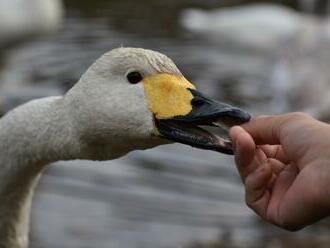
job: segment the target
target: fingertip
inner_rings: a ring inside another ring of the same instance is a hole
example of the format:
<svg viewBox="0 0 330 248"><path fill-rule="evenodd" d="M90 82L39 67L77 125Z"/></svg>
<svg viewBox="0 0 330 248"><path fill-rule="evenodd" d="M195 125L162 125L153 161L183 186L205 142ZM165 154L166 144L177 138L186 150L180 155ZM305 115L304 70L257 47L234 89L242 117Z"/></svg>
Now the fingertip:
<svg viewBox="0 0 330 248"><path fill-rule="evenodd" d="M234 126L230 128L229 133L229 137L230 137L232 141L236 141L236 140L238 136L241 132L244 132L244 129L242 127L238 126Z"/></svg>
<svg viewBox="0 0 330 248"><path fill-rule="evenodd" d="M229 131L229 136L234 146L235 147L239 146L243 146L245 149L246 145L248 147L254 144L252 137L240 126L233 126Z"/></svg>
<svg viewBox="0 0 330 248"><path fill-rule="evenodd" d="M240 133L245 132L244 129L243 129L239 126L232 126L234 127L230 128L229 133L229 138L232 144L234 152L236 153L235 150L236 152L236 147L237 139L240 134Z"/></svg>
<svg viewBox="0 0 330 248"><path fill-rule="evenodd" d="M244 171L246 167L250 164L253 159L255 152L256 147L254 142L252 138L247 132L243 131L241 131L237 136L235 143L233 143L234 150L235 154L235 161L238 167L238 168L241 172L243 175L242 171Z"/></svg>
<svg viewBox="0 0 330 248"><path fill-rule="evenodd" d="M253 140L253 139L250 134L245 131L239 133L236 139L236 144L235 142L236 147L238 150L238 152L251 153L251 154L254 153L255 148L255 144Z"/></svg>

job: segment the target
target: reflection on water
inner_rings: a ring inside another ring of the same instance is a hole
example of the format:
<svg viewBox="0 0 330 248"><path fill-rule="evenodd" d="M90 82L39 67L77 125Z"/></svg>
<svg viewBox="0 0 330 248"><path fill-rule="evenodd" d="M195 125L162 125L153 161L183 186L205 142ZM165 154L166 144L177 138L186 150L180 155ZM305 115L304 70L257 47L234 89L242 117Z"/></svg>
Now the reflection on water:
<svg viewBox="0 0 330 248"><path fill-rule="evenodd" d="M243 190L240 183L231 157L207 151L203 151L180 145L170 145L143 152L135 152L121 159L104 163L91 163L86 161L62 162L49 168L43 179L34 203L32 223L32 247L131 247L135 248L180 247L293 247L299 244L303 247L324 247L328 240L325 228L318 226L297 234L289 234L261 222L245 207ZM182 11L189 7L200 7L209 9L242 1L158 1L146 0L138 4L129 0L103 1L76 1L66 1L67 13L63 29L53 36L32 41L12 50L7 56L8 62L2 68L2 83L0 87L0 107L4 112L31 98L65 93L94 60L106 51L119 46L131 46L148 48L160 51L171 57L188 78L195 82L199 89L218 99L243 107L254 113L276 110L271 101L273 93L268 84L268 65L273 63L273 58L220 48L203 37L190 33L179 25Z"/></svg>

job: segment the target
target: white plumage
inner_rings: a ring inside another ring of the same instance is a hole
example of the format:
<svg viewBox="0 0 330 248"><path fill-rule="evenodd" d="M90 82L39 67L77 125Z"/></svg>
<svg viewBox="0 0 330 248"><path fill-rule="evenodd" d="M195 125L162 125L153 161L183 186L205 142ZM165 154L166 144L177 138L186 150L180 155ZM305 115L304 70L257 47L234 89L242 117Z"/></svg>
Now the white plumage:
<svg viewBox="0 0 330 248"><path fill-rule="evenodd" d="M94 63L82 77L78 83L63 97L52 97L34 100L11 111L0 120L0 248L24 248L28 246L29 213L34 189L44 167L51 162L62 160L82 159L99 160L112 159L123 155L133 150L150 148L168 142L155 136L152 115L148 108L142 85L130 85L126 79L127 70L140 70L146 75L164 72L164 73L181 74L172 61L164 55L147 50L130 48L120 48L107 53Z"/></svg>

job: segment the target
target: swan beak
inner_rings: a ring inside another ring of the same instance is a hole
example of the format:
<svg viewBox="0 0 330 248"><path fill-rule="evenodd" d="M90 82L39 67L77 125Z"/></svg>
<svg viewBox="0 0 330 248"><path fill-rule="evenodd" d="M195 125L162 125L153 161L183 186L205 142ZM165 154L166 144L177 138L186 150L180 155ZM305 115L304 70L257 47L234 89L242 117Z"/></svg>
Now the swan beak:
<svg viewBox="0 0 330 248"><path fill-rule="evenodd" d="M203 129L199 126L213 126L220 127L228 133L229 128L235 125L239 125L249 121L251 118L247 112L235 107L209 99L199 92L194 89L188 89L193 96L191 103L192 109L188 114L166 119L159 119L155 118L156 127L161 136L173 141L189 145L197 148L217 151L226 154L233 155L233 149L230 141Z"/></svg>
<svg viewBox="0 0 330 248"><path fill-rule="evenodd" d="M163 73L161 74L155 74L144 78L143 83L149 109L153 113L156 132L160 136L169 140L193 146L198 148L217 151L227 154L233 154L233 150L230 141L222 138L217 135L203 129L199 126L214 126L224 128L227 133L230 127L241 124L250 120L250 115L244 111L226 104L211 100L195 89L194 85L182 76Z"/></svg>

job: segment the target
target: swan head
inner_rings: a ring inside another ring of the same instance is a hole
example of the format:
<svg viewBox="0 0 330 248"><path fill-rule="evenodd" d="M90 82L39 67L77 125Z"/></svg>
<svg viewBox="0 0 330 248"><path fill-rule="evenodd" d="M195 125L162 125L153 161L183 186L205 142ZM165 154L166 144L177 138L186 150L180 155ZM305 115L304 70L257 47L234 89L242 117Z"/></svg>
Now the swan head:
<svg viewBox="0 0 330 248"><path fill-rule="evenodd" d="M176 66L171 59L164 55L154 51L137 48L119 48L106 53L91 66L72 89L68 92L64 98L70 113L71 122L80 141L87 149L89 154L96 159L107 159L121 156L132 150L149 148L171 142L178 142L204 149L213 150L229 154L233 153L230 142L200 128L200 125L214 126L219 125L228 127L248 121L251 117L247 113L237 108L211 100L196 90L194 85L187 80Z"/></svg>

